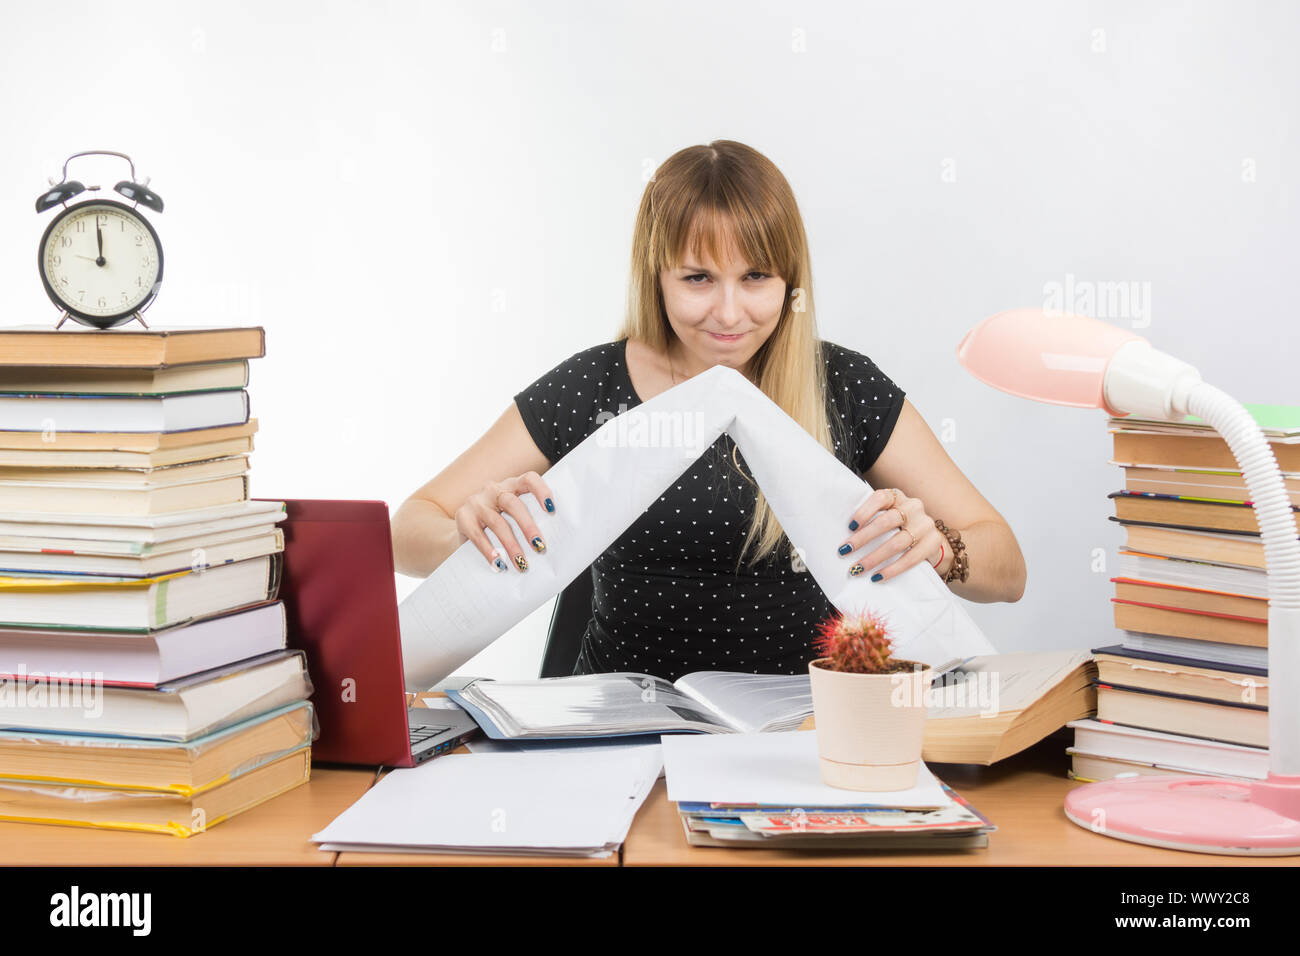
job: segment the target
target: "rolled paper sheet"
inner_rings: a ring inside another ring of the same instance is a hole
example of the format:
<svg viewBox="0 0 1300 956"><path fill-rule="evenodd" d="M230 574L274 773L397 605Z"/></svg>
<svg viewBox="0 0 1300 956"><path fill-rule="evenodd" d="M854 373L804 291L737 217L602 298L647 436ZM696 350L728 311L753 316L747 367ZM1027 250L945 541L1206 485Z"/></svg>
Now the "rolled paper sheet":
<svg viewBox="0 0 1300 956"><path fill-rule="evenodd" d="M847 520L874 490L735 369L716 366L608 420L544 473L557 509L550 515L530 492L520 496L546 541L546 553L527 551L528 571L496 572L471 541L463 544L398 606L407 689L419 692L442 680L569 584L632 525L724 432L731 436L786 534L832 605L845 614L875 611L886 617L897 656L935 665L959 658L996 652L952 592L925 561L892 578L872 583L867 574L849 577L851 561L836 552L848 533ZM863 554L899 531L891 528L859 553ZM505 516L518 542L527 543L513 518ZM509 559L490 529L489 540Z"/></svg>

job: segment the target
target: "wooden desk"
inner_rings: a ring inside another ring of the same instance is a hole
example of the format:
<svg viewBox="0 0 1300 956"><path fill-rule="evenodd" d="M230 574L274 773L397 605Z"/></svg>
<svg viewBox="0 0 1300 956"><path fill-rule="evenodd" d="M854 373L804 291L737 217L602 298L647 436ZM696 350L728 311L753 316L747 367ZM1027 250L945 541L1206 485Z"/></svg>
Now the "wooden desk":
<svg viewBox="0 0 1300 956"><path fill-rule="evenodd" d="M244 865L385 866L703 866L776 865L1040 866L1045 865L1156 866L1295 866L1295 857L1255 858L1188 853L1143 846L1096 835L1066 820L1062 807L1065 794L1076 784L1064 775L1069 759L1058 736L992 767L932 763L932 770L998 826L984 850L932 852L897 851L753 850L689 846L663 780L659 781L637 815L621 853L602 860L490 855L320 852L309 838L359 799L377 779L374 770L316 766L306 784L192 838L70 827L0 822L0 866L45 865L86 866Z"/></svg>
<svg viewBox="0 0 1300 956"><path fill-rule="evenodd" d="M963 796L999 829L990 834L987 849L955 851L886 851L782 850L693 847L688 844L674 803L667 799L665 782L660 780L637 816L622 850L624 866L720 866L771 865L1042 866L1063 865L1096 866L1296 866L1296 857L1248 857L1211 855L1149 847L1095 834L1067 820L1063 808L1064 796L1077 784L1065 775L1070 759L1059 736L1049 738L1015 756L989 767L960 764L930 764L934 774Z"/></svg>
<svg viewBox="0 0 1300 956"><path fill-rule="evenodd" d="M0 865L132 866L199 865L297 865L332 866L338 854L319 851L309 838L362 796L376 778L374 770L313 767L309 782L187 839L158 834L93 829L81 827L0 822Z"/></svg>

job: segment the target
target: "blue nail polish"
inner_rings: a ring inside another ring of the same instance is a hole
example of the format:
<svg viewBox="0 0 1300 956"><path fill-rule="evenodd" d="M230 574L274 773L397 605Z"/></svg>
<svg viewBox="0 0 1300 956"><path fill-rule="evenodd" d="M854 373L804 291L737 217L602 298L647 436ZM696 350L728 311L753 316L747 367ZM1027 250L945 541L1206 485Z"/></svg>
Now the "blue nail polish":
<svg viewBox="0 0 1300 956"><path fill-rule="evenodd" d="M498 571L503 572L507 571L508 567L504 561L499 557L494 558L494 565Z"/></svg>
<svg viewBox="0 0 1300 956"><path fill-rule="evenodd" d="M544 504L545 508L548 513L554 513L555 509L552 499L551 500L549 497L544 500Z"/></svg>
<svg viewBox="0 0 1300 956"><path fill-rule="evenodd" d="M849 576L857 576L863 573L865 569L860 563L855 563L849 570Z"/></svg>
<svg viewBox="0 0 1300 956"><path fill-rule="evenodd" d="M838 554L842 556L848 554L852 549L850 544L846 543L838 549Z"/></svg>
<svg viewBox="0 0 1300 956"><path fill-rule="evenodd" d="M850 531L856 531L859 525L855 518L854 520L851 520L848 526Z"/></svg>
<svg viewBox="0 0 1300 956"><path fill-rule="evenodd" d="M877 582L883 579L883 575L881 573L877 573L872 576L870 580L873 582Z"/></svg>

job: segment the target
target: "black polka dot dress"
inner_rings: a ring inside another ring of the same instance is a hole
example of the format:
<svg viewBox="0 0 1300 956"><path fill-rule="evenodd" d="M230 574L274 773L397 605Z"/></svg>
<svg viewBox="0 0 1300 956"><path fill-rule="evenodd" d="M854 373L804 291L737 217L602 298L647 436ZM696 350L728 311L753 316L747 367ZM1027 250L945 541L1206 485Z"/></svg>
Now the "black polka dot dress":
<svg viewBox="0 0 1300 956"><path fill-rule="evenodd" d="M792 559L788 540L755 566L735 567L757 499L742 453L734 452L744 477L733 462L734 443L725 433L592 564L594 603L574 673L639 672L674 680L693 671L712 670L787 674L806 673L817 624L835 611L812 576ZM539 449L553 465L610 417L640 404L628 374L625 339L588 348L563 361L514 397L523 419ZM823 341L835 456L860 475L873 464L891 436L905 393L863 354Z"/></svg>

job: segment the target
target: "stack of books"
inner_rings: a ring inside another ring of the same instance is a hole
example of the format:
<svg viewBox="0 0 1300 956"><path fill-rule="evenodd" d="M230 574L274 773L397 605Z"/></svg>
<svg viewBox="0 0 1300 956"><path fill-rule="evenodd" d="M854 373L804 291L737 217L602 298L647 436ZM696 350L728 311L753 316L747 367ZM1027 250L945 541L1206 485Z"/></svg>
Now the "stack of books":
<svg viewBox="0 0 1300 956"><path fill-rule="evenodd" d="M248 414L248 360L265 354L262 328L98 330L31 327L0 328L0 820L95 826L191 835L308 780L315 727L304 655L287 649L285 607L278 600L284 503L248 499L248 458L257 424Z"/></svg>
<svg viewBox="0 0 1300 956"><path fill-rule="evenodd" d="M804 848L874 850L952 850L985 848L994 825L922 765L915 785L907 790L875 793L851 791L828 786L821 781L815 731L755 735L663 736L662 741L668 798L675 802L689 845L777 849Z"/></svg>
<svg viewBox="0 0 1300 956"><path fill-rule="evenodd" d="M1268 775L1268 602L1263 544L1245 483L1225 440L1197 418L1178 423L1111 418L1115 464L1124 468L1124 489L1110 495L1126 538L1115 577L1114 619L1123 636L1120 644L1094 650L1098 673L1097 720L1074 721L1073 775L1080 780L1110 779L1120 773L1193 773L1250 779ZM1247 405L1277 458L1295 513L1300 502L1300 407Z"/></svg>

